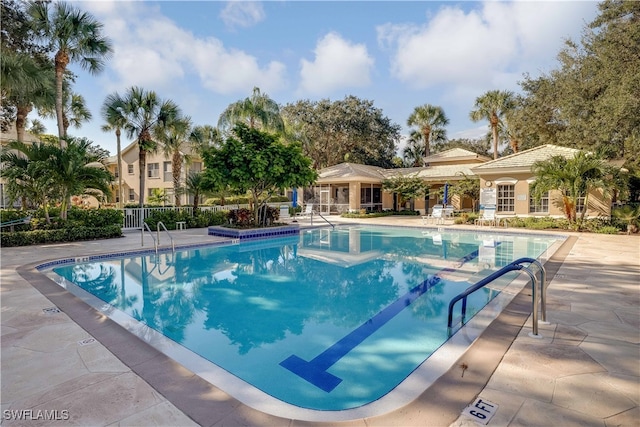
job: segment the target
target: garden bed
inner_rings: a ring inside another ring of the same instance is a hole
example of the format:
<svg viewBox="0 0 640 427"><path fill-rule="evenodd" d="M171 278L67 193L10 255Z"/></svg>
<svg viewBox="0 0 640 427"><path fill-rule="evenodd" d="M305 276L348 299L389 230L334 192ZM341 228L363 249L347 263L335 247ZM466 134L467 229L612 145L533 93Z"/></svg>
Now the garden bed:
<svg viewBox="0 0 640 427"><path fill-rule="evenodd" d="M208 227L208 235L227 238L245 240L260 239L298 235L300 230L299 225L295 224L296 225L290 225L279 226L260 228L249 228L245 229L237 228L231 228L219 226L214 226Z"/></svg>

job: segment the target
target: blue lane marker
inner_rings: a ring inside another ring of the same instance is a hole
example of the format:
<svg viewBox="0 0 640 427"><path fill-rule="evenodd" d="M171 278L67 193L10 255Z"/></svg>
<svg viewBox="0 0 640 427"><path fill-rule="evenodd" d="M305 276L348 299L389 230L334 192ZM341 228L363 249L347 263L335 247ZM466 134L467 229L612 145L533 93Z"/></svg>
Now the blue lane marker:
<svg viewBox="0 0 640 427"><path fill-rule="evenodd" d="M448 266L409 291L350 333L310 361L306 361L293 354L279 364L327 393L339 385L342 379L328 372L329 368L409 305L441 280L439 273L456 271ZM478 249L458 260L461 265L477 257Z"/></svg>

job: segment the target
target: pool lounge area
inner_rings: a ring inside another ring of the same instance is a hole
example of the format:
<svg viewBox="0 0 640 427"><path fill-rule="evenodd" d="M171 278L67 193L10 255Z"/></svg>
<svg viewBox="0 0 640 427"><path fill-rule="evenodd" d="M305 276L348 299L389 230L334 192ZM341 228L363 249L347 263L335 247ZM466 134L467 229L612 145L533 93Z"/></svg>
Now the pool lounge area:
<svg viewBox="0 0 640 427"><path fill-rule="evenodd" d="M544 420L563 420L583 425L620 420L636 420L638 413L638 327L637 323L639 258L637 236L607 236L580 234L572 236L560 252L556 273L550 275L548 314L551 325L540 325L542 340L528 337L531 326L528 314L531 298L521 293L461 358L467 368L453 367L408 405L379 415L353 418L344 425L368 425L449 425L454 423L464 408L478 396L497 404L498 409L488 425L506 425L526 419L534 425L547 425ZM300 425L295 415L277 417L245 406L147 345L70 295L44 280L32 267L42 261L70 256L82 256L140 248L139 234L129 234L124 239L76 243L33 248L10 248L2 250L2 410L66 410L73 424L82 425L217 425ZM187 230L173 233L178 244L196 244L208 240L204 230ZM413 219L386 219L389 225L412 225ZM603 392L598 387L603 387L607 398L595 397ZM325 424L319 419L305 424ZM4 418L6 426L15 421Z"/></svg>

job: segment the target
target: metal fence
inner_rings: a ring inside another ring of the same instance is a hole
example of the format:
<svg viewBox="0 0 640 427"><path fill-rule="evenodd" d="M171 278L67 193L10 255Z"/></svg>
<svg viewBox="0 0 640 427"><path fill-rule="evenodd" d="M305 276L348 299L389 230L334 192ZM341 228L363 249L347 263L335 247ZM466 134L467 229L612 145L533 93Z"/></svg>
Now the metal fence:
<svg viewBox="0 0 640 427"><path fill-rule="evenodd" d="M133 208L128 208L120 209L124 212L123 230L133 230L142 228L144 220L150 216L155 212L178 211L183 212L188 212L189 216L193 214L193 208L189 206L185 207L155 207ZM211 211L215 212L220 211L225 211L233 209L249 208L249 204L232 204L234 205L218 206L201 206L197 209L201 211ZM268 203L269 206L277 208L285 205L290 207L293 204L290 202L276 202L272 203Z"/></svg>

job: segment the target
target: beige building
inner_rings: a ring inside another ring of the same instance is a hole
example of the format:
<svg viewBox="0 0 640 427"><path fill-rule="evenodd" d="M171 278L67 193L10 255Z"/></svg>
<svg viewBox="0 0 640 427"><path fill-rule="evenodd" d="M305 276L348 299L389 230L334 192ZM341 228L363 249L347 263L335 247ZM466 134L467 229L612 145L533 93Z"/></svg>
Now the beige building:
<svg viewBox="0 0 640 427"><path fill-rule="evenodd" d="M148 152L146 156L145 181L145 193L143 197L143 203L148 203L149 197L156 192L162 192L166 197L166 205L175 205L175 195L172 171L173 167L171 159L166 158L161 152L155 153ZM123 149L121 154L122 160L122 191L123 205L140 203L139 187L140 180L139 161L139 149L137 143L134 141ZM190 152L187 147L183 153L183 162L181 166L180 181L182 186L190 172L199 172L203 168L201 159ZM112 200L119 206L120 199L118 190L119 176L117 156L110 156L107 161L107 167L114 177ZM192 197L181 193L180 198L182 205L193 203Z"/></svg>
<svg viewBox="0 0 640 427"><path fill-rule="evenodd" d="M434 205L443 204L441 188L470 176L480 180L480 205L495 205L497 215L503 217L550 216L563 217L562 201L559 193L554 191L549 193L537 203L531 195L530 186L535 178L531 170L534 162L559 155L571 158L579 150L551 145L544 145L494 160L463 149L454 149L435 154L425 159L428 167L389 169L349 163L344 163L320 170L316 185L303 194L304 203L314 203L316 210L322 213L338 213L365 210L370 211L395 210L409 206L398 206L397 197L382 190L382 182L395 176L420 177L429 185L429 195L423 199L414 201L414 208L423 214L431 212ZM608 217L610 213L610 199L606 198L598 191L588 197L587 217ZM447 201L458 210L471 210L473 201L453 196ZM584 200L578 200L578 213L584 209Z"/></svg>

